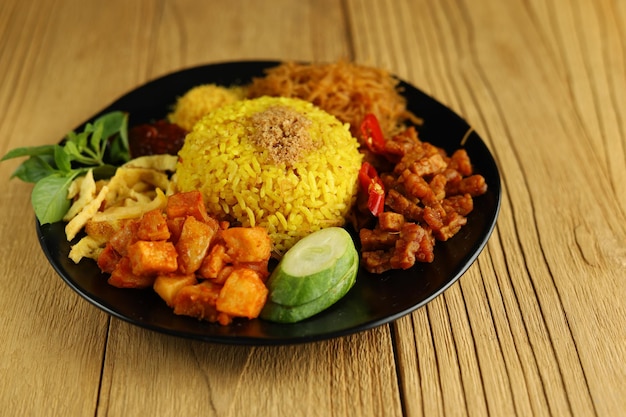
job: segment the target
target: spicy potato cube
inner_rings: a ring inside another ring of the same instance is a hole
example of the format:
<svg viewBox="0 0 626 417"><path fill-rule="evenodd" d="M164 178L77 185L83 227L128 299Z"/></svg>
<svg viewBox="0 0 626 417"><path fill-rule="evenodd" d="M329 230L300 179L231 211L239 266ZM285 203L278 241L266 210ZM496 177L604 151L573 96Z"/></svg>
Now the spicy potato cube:
<svg viewBox="0 0 626 417"><path fill-rule="evenodd" d="M105 273L112 273L115 268L122 257L121 255L117 253L110 243L107 243L105 247L99 255L97 260L97 264L101 271Z"/></svg>
<svg viewBox="0 0 626 417"><path fill-rule="evenodd" d="M216 221L206 223L199 221L194 217L188 216L184 222L180 236L175 246L178 256L178 265L179 271L183 274L188 274L193 273L199 269L205 257L211 243L217 231L218 225Z"/></svg>
<svg viewBox="0 0 626 417"><path fill-rule="evenodd" d="M172 307L174 304L174 300L179 291L184 287L196 284L198 279L192 274L187 275L159 275L155 280L153 286L154 291L165 301L168 306Z"/></svg>
<svg viewBox="0 0 626 417"><path fill-rule="evenodd" d="M128 247L136 241L138 240L137 235L137 231L139 227L139 222L136 220L130 220L123 225L111 238L109 242L116 251L124 257L127 253Z"/></svg>
<svg viewBox="0 0 626 417"><path fill-rule="evenodd" d="M232 272L235 268L234 266L230 265L226 265L219 271L217 275L212 281L215 283L223 285Z"/></svg>
<svg viewBox="0 0 626 417"><path fill-rule="evenodd" d="M165 219L161 210L159 209L155 209L144 214L139 221L139 226L137 232L137 238L140 240L152 241L167 240L171 236Z"/></svg>
<svg viewBox="0 0 626 417"><path fill-rule="evenodd" d="M261 227L234 227L222 231L221 235L226 244L227 254L232 258L233 262L258 262L270 260L271 252L271 240L265 228Z"/></svg>
<svg viewBox="0 0 626 417"><path fill-rule="evenodd" d="M219 314L216 307L216 303L220 293L221 287L209 281L203 281L201 283L184 287L179 290L173 301L173 305L174 313L178 315L184 315L194 317L203 320L207 320L213 322L217 321Z"/></svg>
<svg viewBox="0 0 626 417"><path fill-rule="evenodd" d="M133 272L133 271L129 257L122 257L108 279L108 283L113 286L120 288L136 288L138 289L147 288L153 285L154 281L154 276L143 275L139 275Z"/></svg>
<svg viewBox="0 0 626 417"><path fill-rule="evenodd" d="M138 241L129 246L128 251L128 256L130 260L133 273L137 275L150 275L165 274L174 272L178 269L177 254L175 247L171 242L161 241L154 242L152 241Z"/></svg>
<svg viewBox="0 0 626 417"><path fill-rule="evenodd" d="M268 291L264 283L256 272L247 268L236 268L231 273L222 288L217 299L217 310L235 317L245 317L250 319L258 317L267 299Z"/></svg>
<svg viewBox="0 0 626 417"><path fill-rule="evenodd" d="M268 261L261 261L259 262L250 262L236 263L235 266L236 267L246 268L255 271L264 282L266 281L270 274L268 267Z"/></svg>
<svg viewBox="0 0 626 417"><path fill-rule="evenodd" d="M171 219L178 217L194 216L197 220L205 222L209 219L203 199L202 194L196 190L197 191L183 192L174 194L169 197L166 209L167 217Z"/></svg>
<svg viewBox="0 0 626 417"><path fill-rule="evenodd" d="M185 217L177 217L170 219L169 217L166 221L170 234L170 239L175 245L181 235L183 226L186 219Z"/></svg>
<svg viewBox="0 0 626 417"><path fill-rule="evenodd" d="M203 260L198 272L203 278L212 279L217 279L220 272L231 261L230 257L226 253L226 247L222 244L218 243L213 245Z"/></svg>

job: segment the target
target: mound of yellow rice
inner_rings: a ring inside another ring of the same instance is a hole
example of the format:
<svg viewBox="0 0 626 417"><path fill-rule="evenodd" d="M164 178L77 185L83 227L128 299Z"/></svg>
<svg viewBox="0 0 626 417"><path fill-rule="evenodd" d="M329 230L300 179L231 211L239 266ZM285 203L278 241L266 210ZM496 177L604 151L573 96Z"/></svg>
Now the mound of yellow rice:
<svg viewBox="0 0 626 417"><path fill-rule="evenodd" d="M362 160L357 141L351 134L348 125L308 102L298 99L279 97L263 97L239 101L221 107L202 118L188 135L180 152L176 178L177 189L183 191L199 190L203 193L208 212L220 219L239 222L244 226L261 226L267 229L272 239L274 255L279 257L301 238L322 228L343 225L355 199L358 173ZM252 139L255 133L254 115L278 106L284 106L306 117L311 123L307 125L308 134L314 146L293 163L279 162L271 158L271 151Z"/></svg>

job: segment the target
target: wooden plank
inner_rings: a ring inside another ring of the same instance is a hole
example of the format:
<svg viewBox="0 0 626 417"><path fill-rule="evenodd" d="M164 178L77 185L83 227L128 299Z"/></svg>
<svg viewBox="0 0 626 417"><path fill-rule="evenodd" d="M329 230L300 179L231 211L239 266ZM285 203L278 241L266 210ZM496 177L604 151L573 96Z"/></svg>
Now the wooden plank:
<svg viewBox="0 0 626 417"><path fill-rule="evenodd" d="M484 415L483 401L492 415L534 414L569 415L605 415L624 408L624 367L618 358L624 358L624 343L604 343L625 339L624 328L614 320L625 315L622 301L624 290L624 239L624 121L616 116L615 109L623 107L623 96L612 92L624 90L623 34L623 9L610 2L483 2L480 7L455 1L437 2L373 2L355 0L348 2L355 45L355 59L391 69L462 114L486 140L501 166L505 190L502 210L496 234L477 264L460 281L461 292L454 288L427 308L428 315L418 311L413 317L414 340L404 340L410 328L406 320L398 322L399 367L408 415L442 415L451 400L459 414ZM484 399L471 406L461 394L459 374L467 377L467 384L481 383ZM424 375L423 346L432 346L426 352L457 371L429 367L438 376ZM438 394L426 401L425 379L438 386ZM466 358L463 362L449 349L453 341ZM605 173L602 177L585 175L587 169ZM594 360L600 352L610 363Z"/></svg>
<svg viewBox="0 0 626 417"><path fill-rule="evenodd" d="M317 416L336 415L401 416L393 358L393 350L387 328L383 327L357 335L328 341L300 345L255 347L223 345L188 341L148 331L114 320L112 324L103 377L98 414L116 416L143 413L162 416L177 416L182 412L209 415L308 415Z"/></svg>
<svg viewBox="0 0 626 417"><path fill-rule="evenodd" d="M0 404L4 412L13 415L92 415L97 397L108 318L79 297L65 285L48 264L36 237L34 216L30 203L31 186L9 178L19 161L8 161L0 163L0 182L3 194L0 204L3 219L0 223L0 234L4 242L0 247L0 280L2 287L0 295L0 377L3 382L0 391ZM0 126L0 154L18 146L41 144L60 137L55 130L61 125L52 120L49 113L36 114L38 99L50 107L54 107L56 97L48 91L39 91L44 96L37 96L38 80L45 78L45 69L35 65L40 56L46 55L45 38L50 32L49 19L56 16L52 3L38 4L7 1L3 3L1 25L7 36L3 36L0 57L0 108L4 118Z"/></svg>

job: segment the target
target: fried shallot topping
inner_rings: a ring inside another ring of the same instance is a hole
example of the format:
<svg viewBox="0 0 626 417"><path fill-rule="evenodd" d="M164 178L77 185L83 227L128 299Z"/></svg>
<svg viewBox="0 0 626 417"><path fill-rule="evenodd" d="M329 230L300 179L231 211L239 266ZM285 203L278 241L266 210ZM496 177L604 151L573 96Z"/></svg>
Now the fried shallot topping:
<svg viewBox="0 0 626 417"><path fill-rule="evenodd" d="M298 112L286 106L272 106L263 111L253 115L251 119L254 129L251 139L255 144L269 150L270 159L276 163L280 163L293 164L314 147L308 129L312 123L311 120Z"/></svg>

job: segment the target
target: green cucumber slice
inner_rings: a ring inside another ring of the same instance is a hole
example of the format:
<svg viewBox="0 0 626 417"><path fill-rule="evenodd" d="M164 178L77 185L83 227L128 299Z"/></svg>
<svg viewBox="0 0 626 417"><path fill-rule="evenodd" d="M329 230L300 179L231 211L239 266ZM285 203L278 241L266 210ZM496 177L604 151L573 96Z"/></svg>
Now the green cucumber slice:
<svg viewBox="0 0 626 417"><path fill-rule="evenodd" d="M350 235L345 229L338 227L330 227L313 233L300 240L285 254L268 280L269 300L274 303L289 306L301 305L315 300L337 285L342 278L359 262L359 257L353 241Z"/></svg>
<svg viewBox="0 0 626 417"><path fill-rule="evenodd" d="M267 302L260 314L260 318L270 321L281 323L295 323L311 317L325 310L344 297L351 288L355 284L358 270L358 262L337 282L337 284L319 297L306 303L295 306L289 306L275 303L270 300Z"/></svg>

